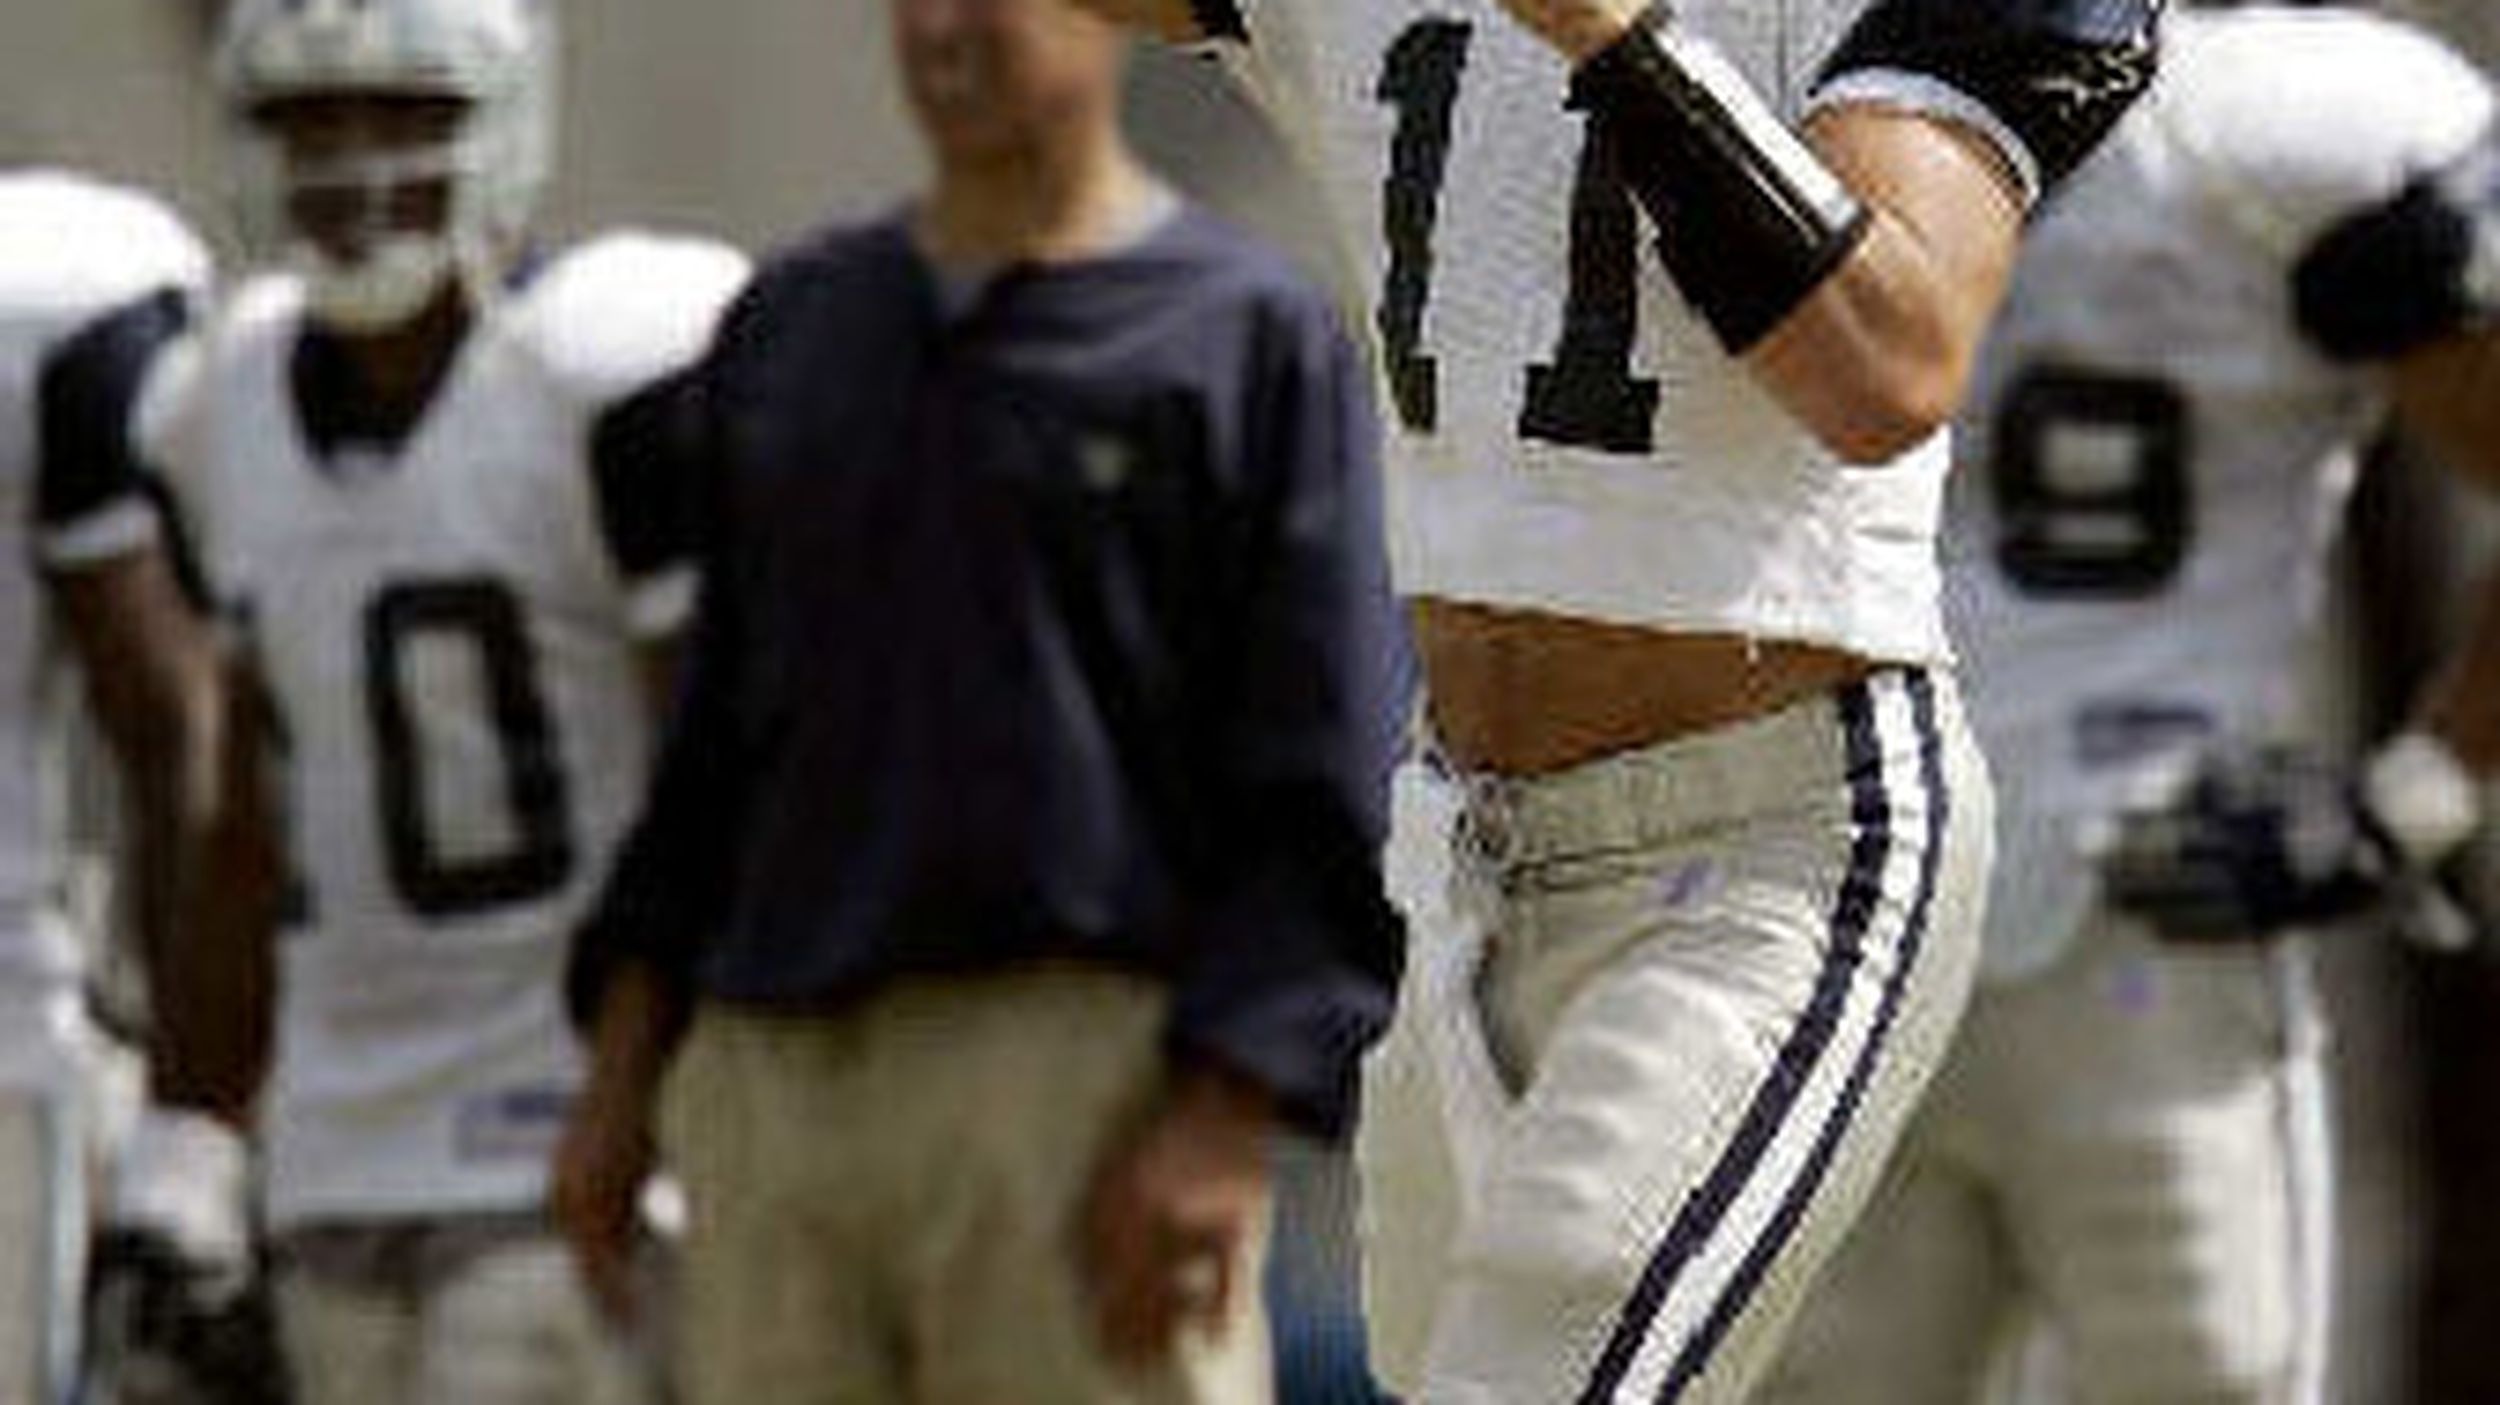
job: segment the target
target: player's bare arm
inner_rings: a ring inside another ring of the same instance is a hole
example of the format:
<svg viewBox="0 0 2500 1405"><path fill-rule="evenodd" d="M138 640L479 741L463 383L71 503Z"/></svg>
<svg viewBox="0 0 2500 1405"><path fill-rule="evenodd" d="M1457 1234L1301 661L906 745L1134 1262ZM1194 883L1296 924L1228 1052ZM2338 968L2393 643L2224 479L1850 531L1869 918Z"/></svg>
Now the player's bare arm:
<svg viewBox="0 0 2500 1405"><path fill-rule="evenodd" d="M646 962L626 962L604 993L590 1029L584 1086L567 1119L550 1167L550 1211L596 1304L616 1322L630 1324L636 1313L633 1270L641 1197L656 1165L655 1113L661 1083L687 1024L687 1005ZM683 643L675 633L646 642L637 650L638 671L654 717L664 717L677 692Z"/></svg>
<svg viewBox="0 0 2500 1405"><path fill-rule="evenodd" d="M1853 462L1887 462L1936 431L1958 404L1981 338L2002 292L2019 236L2022 198L2003 162L1964 129L1933 119L1869 106L1825 113L1807 131L1811 147L1873 215L1861 243L1828 280L1759 343L1748 357L1753 371L1787 409L1832 449ZM1586 61L1621 40L1648 7L1643 0L1504 0L1511 13L1576 61Z"/></svg>
<svg viewBox="0 0 2500 1405"><path fill-rule="evenodd" d="M203 777L214 793L205 821L187 826L182 871L183 928L151 974L161 1035L178 1047L163 1058L180 1069L180 1085L157 1091L168 1104L209 1113L240 1127L253 1119L274 1051L277 970L276 934L289 892L289 868L282 850L274 712L257 670L249 661L221 649L214 661L214 754Z"/></svg>
<svg viewBox="0 0 2500 1405"><path fill-rule="evenodd" d="M2389 386L2398 421L2408 433L2449 468L2490 491L2500 491L2500 328L2486 328L2438 340L2403 357L2390 369Z"/></svg>
<svg viewBox="0 0 2500 1405"><path fill-rule="evenodd" d="M120 764L132 826L135 911L143 963L159 993L183 989L177 921L198 908L201 885L215 876L209 863L220 795L223 707L217 652L207 630L184 599L162 549L151 545L90 566L53 572L49 583L56 616L83 675L92 712ZM151 1084L158 1098L171 1104L234 1113L231 1095L215 1092L214 1057L202 1058L201 1030L184 1018L189 1002L160 998L159 1027L151 1048Z"/></svg>
<svg viewBox="0 0 2500 1405"><path fill-rule="evenodd" d="M1840 269L1748 355L1749 368L1789 412L1846 461L1887 463L1934 433L1961 402L1981 340L2005 289L2019 240L2021 201L2001 162L1966 130L1938 120L1862 105L1823 113L1808 128L1809 144L1873 212L1864 239Z"/></svg>
<svg viewBox="0 0 2500 1405"><path fill-rule="evenodd" d="M2381 809L2419 795L2418 804L2436 812L2426 830L2429 848L2454 847L2479 820L2474 778L2500 777L2500 712L2488 704L2500 691L2500 571L2487 573L2469 631L2424 695L2413 722L2419 733L2447 750L2444 759L2415 744L2416 757L2408 764L2393 760L2395 748L2385 749L2370 771ZM2398 359L2389 370L2389 390L2399 426L2450 470L2487 491L2500 491L2500 328L2485 326L2436 340Z"/></svg>
<svg viewBox="0 0 2500 1405"><path fill-rule="evenodd" d="M2439 736L2463 767L2480 777L2500 777L2500 710L2490 706L2490 699L2500 695L2500 571L2486 573L2476 610L2464 641L2435 680L2419 711L2419 722Z"/></svg>
<svg viewBox="0 0 2500 1405"><path fill-rule="evenodd" d="M641 1194L656 1162L654 1113L662 1080L688 1023L687 1003L647 963L626 962L617 969L605 991L590 1034L587 1077L552 1160L550 1193L552 1213L597 1304L616 1321L630 1321L635 1311L632 1270Z"/></svg>
<svg viewBox="0 0 2500 1405"><path fill-rule="evenodd" d="M2488 133L2462 155L2411 180L2392 198L2338 220L2306 251L2294 274L2294 306L2311 344L2333 357L2381 366L2396 424L2451 471L2486 490L2500 490L2500 280L2493 277L2491 251L2500 248L2500 142ZM2438 864L2464 842L2480 822L2479 783L2500 770L2500 727L2486 703L2500 679L2500 583L2494 579L2472 630L2425 695L2409 729L2378 749L2363 773L2365 800L2409 860L2422 868Z"/></svg>
<svg viewBox="0 0 2500 1405"><path fill-rule="evenodd" d="M1968 96L2026 150L2019 158L1961 119L1908 111L1886 100L1837 102L1818 113L1801 144L1707 41L1680 28L1672 4L1626 0L1503 0L1509 11L1575 63L1575 103L1589 109L1661 235L1661 251L1679 287L1770 392L1829 449L1851 463L1887 462L1935 433L1959 402L1982 335L2004 290L2032 180L2061 174L2086 153L2151 76L2151 41L2143 31L2103 36L2063 16L1949 15L1917 0L1874 5L1843 44L1832 73L1895 69L1978 90ZM2060 107L2038 97L2057 65L2072 65L2084 100ZM1993 43L2003 55L1975 65L1970 52Z"/></svg>

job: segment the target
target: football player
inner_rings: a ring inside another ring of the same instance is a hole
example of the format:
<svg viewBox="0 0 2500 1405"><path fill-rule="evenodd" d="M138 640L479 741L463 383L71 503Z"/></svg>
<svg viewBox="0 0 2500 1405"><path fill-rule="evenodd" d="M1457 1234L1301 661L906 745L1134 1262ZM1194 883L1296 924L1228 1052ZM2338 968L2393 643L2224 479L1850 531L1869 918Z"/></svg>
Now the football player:
<svg viewBox="0 0 2500 1405"><path fill-rule="evenodd" d="M54 630L81 668L95 718L126 764L141 941L161 950L177 892L174 872L214 789L198 764L213 749L215 660L205 631L189 610L145 508L111 492L133 463L133 410L145 372L188 322L210 272L206 253L177 217L150 197L58 171L0 171L0 497L7 558L28 574L0 602L0 892L0 1399L57 1403L75 1388L89 1215L87 1150L100 1138L100 1045L84 1014L82 948L61 908L60 740ZM143 1141L208 1145L208 1163L188 1154L185 1164L240 1173L240 1149L230 1135L194 1117L151 1118Z"/></svg>
<svg viewBox="0 0 2500 1405"><path fill-rule="evenodd" d="M1950 677L1933 546L1948 451L1941 431L1998 297L2026 209L2091 149L2151 72L2153 1L1379 0L1091 0L1162 33L1240 39L1363 253L1398 432L1390 452L1394 544L1427 665L1436 756L1409 774L1397 864L1420 939L1396 1027L1373 1058L1361 1132L1375 1358L1392 1385L1425 1402L1736 1400L1760 1374L1797 1298L1861 1203L1953 1027L1975 958L1991 801Z"/></svg>
<svg viewBox="0 0 2500 1405"><path fill-rule="evenodd" d="M103 1234L98 1286L136 1268L119 1250L146 1245L151 1286L172 1316L235 1335L249 1272L244 1213L245 1150L234 1128L199 1097L189 1032L176 1019L156 1022L147 1053L152 1102L126 1127L106 1093L116 1061L90 1029L83 1005L84 959L64 912L59 771L65 760L49 639L55 626L82 674L93 715L124 766L132 906L142 963L152 981L180 980L173 914L205 896L184 856L202 853L213 805L219 713L215 648L178 584L178 571L147 504L120 491L132 478L135 406L144 377L189 322L208 275L208 257L177 218L151 198L56 171L20 171L0 177L0 332L9 372L5 461L36 576L8 614L13 705L8 715L9 938L5 960L7 1194L7 1311L0 1315L0 1371L11 1398L60 1400L79 1377L90 1233ZM90 1154L115 1162L114 1195L89 1210Z"/></svg>
<svg viewBox="0 0 2500 1405"><path fill-rule="evenodd" d="M2367 437L2386 413L2471 477L2500 485L2500 161L2490 84L2458 57L2412 27L2352 10L2260 7L2175 12L2160 81L2037 228L1982 364L1948 514L1952 617L1973 680L1973 718L1998 772L2003 828L1981 987L1959 1044L1870 1212L1806 1316L1772 1400L1956 1405L1981 1399L2017 1323L2044 1317L2083 1400L2315 1405L2324 1395L2330 1244L2322 1023L2300 943L2275 938L2426 873L2472 832L2481 782L2500 760L2489 701L2449 687L2350 777L2286 749L2331 537ZM2469 670L2489 678L2489 632Z"/></svg>
<svg viewBox="0 0 2500 1405"><path fill-rule="evenodd" d="M594 1309L544 1222L545 1164L579 1073L556 993L563 941L640 794L669 639L691 603L682 486L654 469L642 426L669 377L694 358L744 274L740 257L712 244L619 233L538 261L526 243L551 139L552 15L531 0L237 0L223 19L214 76L235 125L247 210L284 263L243 284L148 390L145 437L247 655L258 735L277 757L289 892L277 959L276 1044L262 1118L282 1329L302 1398L314 1403L637 1399L644 1373ZM205 1013L248 1025L251 1010Z"/></svg>

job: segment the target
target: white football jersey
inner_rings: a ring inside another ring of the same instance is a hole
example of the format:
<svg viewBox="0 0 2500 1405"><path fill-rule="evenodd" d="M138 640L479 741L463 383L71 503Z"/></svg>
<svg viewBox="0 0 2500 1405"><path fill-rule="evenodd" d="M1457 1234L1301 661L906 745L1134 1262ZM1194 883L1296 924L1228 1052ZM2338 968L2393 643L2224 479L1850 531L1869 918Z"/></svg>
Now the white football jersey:
<svg viewBox="0 0 2500 1405"><path fill-rule="evenodd" d="M70 466L43 464L40 404L80 338L116 316L164 298L186 304L198 295L210 273L206 252L177 218L149 197L62 172L0 172L0 554L16 577L0 589L0 986L72 984L78 955L58 925L35 922L55 879L57 714L48 706L43 594L32 572L38 563L65 570L116 555L146 539L145 515L131 504L67 501L40 477Z"/></svg>
<svg viewBox="0 0 2500 1405"><path fill-rule="evenodd" d="M2295 315L2293 271L2311 244L2341 220L2390 200L2410 179L2463 155L2494 117L2490 90L2464 62L2415 31L2365 14L2327 10L2174 11L2162 73L2148 97L2051 205L2031 235L1975 384L1948 513L1949 614L1972 681L1973 715L1996 771L2002 817L1989 966L2001 977L2035 969L2056 956L2097 894L2086 846L2117 803L2218 733L2269 735L2288 724L2328 549L2355 471L2356 447L2383 413L2369 367L2331 362L2304 338Z"/></svg>
<svg viewBox="0 0 2500 1405"><path fill-rule="evenodd" d="M312 450L289 378L303 323L301 285L283 277L248 284L149 395L150 440L221 601L239 617L278 714L301 912L283 939L279 1053L269 1105L269 1202L274 1223L529 1207L541 1195L544 1161L578 1073L558 994L565 943L640 800L654 733L638 643L674 626L690 601L687 557L629 567L634 494L670 512L675 485L612 480L590 450L602 418L695 360L745 272L739 256L714 245L618 235L569 253L477 325L420 424L388 458Z"/></svg>
<svg viewBox="0 0 2500 1405"><path fill-rule="evenodd" d="M1395 427L1389 454L1392 544L1403 592L1671 629L1814 641L1885 659L1929 661L1944 655L1934 545L1947 453L1943 435L1883 468L1844 468L1730 359L1662 271L1645 217L1588 149L1584 116L1565 110L1568 63L1489 0L1247 0L1253 78L1320 178L1366 284ZM1976 106L1935 81L1868 73L1820 96L1810 91L1818 67L1865 6L1864 0L1689 0L1678 19L1712 41L1791 122L1817 101L1868 100L1968 119Z"/></svg>

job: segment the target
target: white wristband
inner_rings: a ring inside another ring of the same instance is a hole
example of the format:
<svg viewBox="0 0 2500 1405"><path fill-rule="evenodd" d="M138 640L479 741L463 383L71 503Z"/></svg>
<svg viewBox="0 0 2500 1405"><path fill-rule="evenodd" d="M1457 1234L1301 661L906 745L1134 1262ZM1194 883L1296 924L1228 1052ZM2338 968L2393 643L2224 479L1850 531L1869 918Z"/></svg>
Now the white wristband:
<svg viewBox="0 0 2500 1405"><path fill-rule="evenodd" d="M241 1268L249 1256L250 1153L242 1136L223 1123L204 1115L152 1105L144 1108L121 1158L106 1218L116 1226L162 1233L193 1265Z"/></svg>
<svg viewBox="0 0 2500 1405"><path fill-rule="evenodd" d="M2360 782L2361 800L2411 863L2427 868L2444 860L2474 833L2480 822L2480 795L2475 779L2445 742L2426 732L2408 729L2377 750L2364 767Z"/></svg>

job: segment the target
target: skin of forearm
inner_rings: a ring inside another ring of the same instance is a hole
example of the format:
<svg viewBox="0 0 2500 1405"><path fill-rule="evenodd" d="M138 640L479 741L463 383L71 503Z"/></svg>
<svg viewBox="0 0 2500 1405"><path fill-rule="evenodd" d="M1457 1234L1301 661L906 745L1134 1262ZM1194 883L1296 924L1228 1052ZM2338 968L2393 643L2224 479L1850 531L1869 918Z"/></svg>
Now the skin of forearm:
<svg viewBox="0 0 2500 1405"><path fill-rule="evenodd" d="M625 961L612 972L601 998L591 1040L591 1096L618 1099L646 1109L655 1095L689 1023L690 1010L685 998L644 961Z"/></svg>
<svg viewBox="0 0 2500 1405"><path fill-rule="evenodd" d="M265 1053L267 1023L231 1002L266 998L264 965L229 946L252 941L229 929L267 917L239 912L252 871L223 826L226 709L220 655L210 632L183 600L164 556L151 550L53 576L49 584L64 636L82 668L89 707L118 764L129 825L128 882L139 954L155 1007L155 1027L147 1053L151 1086L159 1100L240 1121L251 1100Z"/></svg>
<svg viewBox="0 0 2500 1405"><path fill-rule="evenodd" d="M160 1051L158 1097L170 1105L207 1111L239 1124L247 1123L272 1061L277 993L276 934L287 889L288 868L278 821L277 780L260 725L253 716L256 685L240 669L231 671L219 693L222 719L206 752L210 787L216 797L205 816L184 826L173 888L184 917L150 979L157 984Z"/></svg>
<svg viewBox="0 0 2500 1405"><path fill-rule="evenodd" d="M1860 107L1820 114L1808 127L1808 142L1872 213L1866 237L1840 269L1746 356L1748 370L1792 415L1849 463L1884 463L1927 439L1951 416L1964 394L1977 352L2009 278L2022 216L2009 179L1992 153L1957 130L1922 117Z"/></svg>
<svg viewBox="0 0 2500 1405"><path fill-rule="evenodd" d="M2462 645L2448 660L2426 692L2417 711L2416 723L2440 737L2465 767L2487 783L2500 779L2500 569L2485 574L2477 609Z"/></svg>
<svg viewBox="0 0 2500 1405"><path fill-rule="evenodd" d="M2462 478L2488 492L2500 492L2500 325L2448 337L2408 354L2394 366L2387 384L2397 423L2407 435Z"/></svg>
<svg viewBox="0 0 2500 1405"><path fill-rule="evenodd" d="M2397 424L2408 438L2464 481L2488 492L2500 492L2500 327L2485 327L2447 337L2401 357L2390 370L2387 385ZM2439 736L2467 768L2487 781L2500 777L2500 567L2486 572L2466 634L2423 695L2414 722Z"/></svg>

